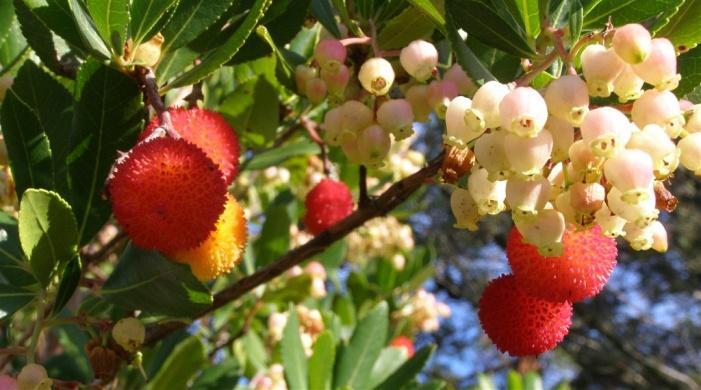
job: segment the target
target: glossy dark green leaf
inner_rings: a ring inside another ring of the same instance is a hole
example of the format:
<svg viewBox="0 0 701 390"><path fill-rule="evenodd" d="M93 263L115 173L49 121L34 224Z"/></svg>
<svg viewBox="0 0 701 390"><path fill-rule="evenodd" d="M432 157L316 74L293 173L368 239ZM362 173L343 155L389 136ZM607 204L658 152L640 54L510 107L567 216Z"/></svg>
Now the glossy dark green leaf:
<svg viewBox="0 0 701 390"><path fill-rule="evenodd" d="M579 0L572 0L572 2L569 13L570 39L570 41L575 42L579 39L582 29L584 17L584 10L582 5Z"/></svg>
<svg viewBox="0 0 701 390"><path fill-rule="evenodd" d="M673 91L677 96L683 96L692 91L701 85L701 47L697 45L697 47L683 54L678 57L678 69L682 77L678 88Z"/></svg>
<svg viewBox="0 0 701 390"><path fill-rule="evenodd" d="M446 3L446 14L451 16L456 26L463 29L486 44L491 45L511 54L521 57L529 58L535 55L535 53L524 36L519 33L510 23L502 18L498 13L482 2L475 0L448 0Z"/></svg>
<svg viewBox="0 0 701 390"><path fill-rule="evenodd" d="M129 244L122 254L116 267L104 285L102 291L103 297L114 304L127 310L142 310L150 314L159 314L177 317L183 317L194 316L212 304L212 297L210 291L199 281L194 277L187 265L179 264L169 260L156 251L148 251Z"/></svg>
<svg viewBox="0 0 701 390"><path fill-rule="evenodd" d="M509 370L507 374L507 390L523 390L523 380L522 376L518 372L513 370Z"/></svg>
<svg viewBox="0 0 701 390"><path fill-rule="evenodd" d="M253 157L249 163L244 167L248 170L260 170L268 167L277 165L292 157L313 154L319 152L319 147L311 141L305 139L300 141L288 144L272 150L261 153Z"/></svg>
<svg viewBox="0 0 701 390"><path fill-rule="evenodd" d="M420 11L430 18L433 22L436 27L441 31L445 33L445 29L444 27L446 23L442 10L435 5L443 2L438 2L430 0L408 0L413 5Z"/></svg>
<svg viewBox="0 0 701 390"><path fill-rule="evenodd" d="M539 0L506 0L514 3L519 13L520 18L525 31L530 37L535 38L540 32L540 25Z"/></svg>
<svg viewBox="0 0 701 390"><path fill-rule="evenodd" d="M55 270L61 264L69 261L76 255L78 247L78 233L77 224L69 204L54 192L38 189L27 189L21 198L18 222L20 243L25 255L29 260L33 273L43 286L48 285Z"/></svg>
<svg viewBox="0 0 701 390"><path fill-rule="evenodd" d="M330 390L331 388L334 363L336 355L335 341L333 336L330 331L326 330L317 337L313 347L313 353L309 360L309 387L313 389L324 390Z"/></svg>
<svg viewBox="0 0 701 390"><path fill-rule="evenodd" d="M339 240L330 246L323 252L318 256L320 262L328 269L335 269L339 267L342 263L345 258L347 251L347 245L345 240Z"/></svg>
<svg viewBox="0 0 701 390"><path fill-rule="evenodd" d="M283 331L283 336L280 342L282 362L284 367L284 374L288 387L292 389L308 389L307 370L307 359L300 335L299 326L299 320L295 309L291 306L286 325Z"/></svg>
<svg viewBox="0 0 701 390"><path fill-rule="evenodd" d="M543 390L544 387L542 379L538 373L532 371L524 374L524 390Z"/></svg>
<svg viewBox="0 0 701 390"><path fill-rule="evenodd" d="M150 38L155 33L153 28L164 22L161 19L168 17L167 11L178 4L178 0L133 0L131 6L131 35L134 42L138 43Z"/></svg>
<svg viewBox="0 0 701 390"><path fill-rule="evenodd" d="M145 116L142 96L135 82L125 75L96 61L87 61L79 70L76 82L75 107L68 159L71 202L78 220L81 244L87 243L111 215L110 203L102 196L107 177L119 151L126 151L132 147Z"/></svg>
<svg viewBox="0 0 701 390"><path fill-rule="evenodd" d="M82 262L80 258L76 256L76 257L66 264L66 266L63 272L52 310L53 315L58 315L69 301L77 289L82 275Z"/></svg>
<svg viewBox="0 0 701 390"><path fill-rule="evenodd" d="M589 29L599 29L603 28L610 16L613 25L618 26L632 22L639 22L646 19L663 13L668 10L679 6L685 0L602 0L592 2L584 8L584 22L583 27Z"/></svg>
<svg viewBox="0 0 701 390"><path fill-rule="evenodd" d="M166 360L156 375L149 382L146 389L151 390L169 389L170 390L184 390L188 389L188 383L193 376L202 368L207 364L207 357L204 345L198 336L191 336L178 344Z"/></svg>
<svg viewBox="0 0 701 390"><path fill-rule="evenodd" d="M105 43L98 32L92 19L79 0L68 0L75 21L85 45L92 53L94 55L101 59L110 59L110 52Z"/></svg>
<svg viewBox="0 0 701 390"><path fill-rule="evenodd" d="M490 72L497 80L504 83L508 83L512 81L520 75L522 71L521 62L519 58L496 48L488 46L473 38L468 38L466 42L468 46L474 53L480 61Z"/></svg>
<svg viewBox="0 0 701 390"><path fill-rule="evenodd" d="M240 377L240 367L238 362L235 358L230 358L208 367L203 370L201 375L199 375L190 388L193 390L233 390L236 386Z"/></svg>
<svg viewBox="0 0 701 390"><path fill-rule="evenodd" d="M334 380L334 387L364 388L369 378L368 375L385 344L388 325L388 305L383 301L376 306L363 318L358 323L348 345L342 352L336 366Z"/></svg>
<svg viewBox="0 0 701 390"><path fill-rule="evenodd" d="M266 302L285 305L291 302L298 303L309 297L312 278L307 274L302 274L287 280L286 283L278 288L268 288L261 299Z"/></svg>
<svg viewBox="0 0 701 390"><path fill-rule="evenodd" d="M265 211L265 219L260 236L256 241L253 246L256 256L255 260L257 268L267 265L289 250L290 242L290 238L289 227L292 222L292 217L288 208L292 200L289 191L278 196Z"/></svg>
<svg viewBox="0 0 701 390"><path fill-rule="evenodd" d="M336 21L333 8L329 0L311 0L311 10L312 14L321 24L323 26L337 38L341 39L341 34Z"/></svg>
<svg viewBox="0 0 701 390"><path fill-rule="evenodd" d="M87 52L88 49L84 42L69 4L69 0L22 0L32 11L37 18L41 20L44 25L65 40L72 48L77 49L81 52Z"/></svg>
<svg viewBox="0 0 701 390"><path fill-rule="evenodd" d="M12 1L8 0L0 0L0 46L9 34L11 27L14 15L14 9Z"/></svg>
<svg viewBox="0 0 701 390"><path fill-rule="evenodd" d="M664 26L658 29L655 33L656 36L668 38L678 48L691 49L697 46L701 41L701 0L685 0L679 8L669 19Z"/></svg>
<svg viewBox="0 0 701 390"><path fill-rule="evenodd" d="M228 8L234 3L234 0L180 0L176 8L172 17L162 31L164 37L164 41L161 52L165 53L179 48L190 42L203 32L223 15Z"/></svg>
<svg viewBox="0 0 701 390"><path fill-rule="evenodd" d="M22 0L14 0L17 18L23 33L28 43L37 55L42 61L44 65L56 73L60 74L61 70L56 49L53 42L53 36L51 32Z"/></svg>
<svg viewBox="0 0 701 390"><path fill-rule="evenodd" d="M403 364L407 359L407 354L403 349L392 347L385 347L381 352L378 358L373 366L370 374L370 378L367 384L368 388L375 388L383 382Z"/></svg>
<svg viewBox="0 0 701 390"><path fill-rule="evenodd" d="M484 65L471 49L467 45L458 32L457 28L453 22L453 18L450 14L446 15L447 22L446 27L451 45L456 54L456 60L461 67L477 85L481 85L488 81L497 80Z"/></svg>
<svg viewBox="0 0 701 390"><path fill-rule="evenodd" d="M7 33L0 47L0 76L10 72L14 72L20 67L31 51L21 31L21 29L17 19L14 19L10 25Z"/></svg>
<svg viewBox="0 0 701 390"><path fill-rule="evenodd" d="M430 358L435 350L435 346L431 345L423 348L418 351L389 377L376 388L379 390L384 390L399 389L419 374Z"/></svg>
<svg viewBox="0 0 701 390"><path fill-rule="evenodd" d="M36 293L17 286L5 284L0 284L0 321L4 320L11 316L16 312L31 302L37 295Z"/></svg>
<svg viewBox="0 0 701 390"><path fill-rule="evenodd" d="M18 286L26 286L34 284L37 282L30 270L29 263L25 261L20 244L17 224L17 220L4 212L0 212L0 275L2 282Z"/></svg>
<svg viewBox="0 0 701 390"><path fill-rule="evenodd" d="M130 5L130 0L86 0L87 7L97 30L104 42L110 44L114 52L121 56L125 42L126 41L130 19L129 7Z"/></svg>
<svg viewBox="0 0 701 390"><path fill-rule="evenodd" d="M380 46L385 49L398 49L402 48L414 40L428 37L435 28L435 23L426 13L420 12L414 7L407 7L403 12L387 22L385 26L380 32L378 36L378 42Z"/></svg>

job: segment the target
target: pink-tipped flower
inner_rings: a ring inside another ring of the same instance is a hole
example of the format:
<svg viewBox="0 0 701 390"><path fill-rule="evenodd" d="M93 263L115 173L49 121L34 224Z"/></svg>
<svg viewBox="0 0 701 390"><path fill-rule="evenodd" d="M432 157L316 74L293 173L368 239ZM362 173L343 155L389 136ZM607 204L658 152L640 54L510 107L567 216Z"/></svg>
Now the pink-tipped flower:
<svg viewBox="0 0 701 390"><path fill-rule="evenodd" d="M447 136L445 142L451 145L461 147L465 147L468 143L482 134L481 132L473 132L467 125L464 120L465 112L471 108L472 102L469 98L462 96L458 96L450 101L445 112L445 119Z"/></svg>
<svg viewBox="0 0 701 390"><path fill-rule="evenodd" d="M638 203L633 204L623 200L623 192L614 186L610 189L607 195L607 204L610 210L616 215L624 219L628 222L635 224L640 227L645 227L658 218L659 211L656 207L654 190L652 185L648 188L646 196L645 194Z"/></svg>
<svg viewBox="0 0 701 390"><path fill-rule="evenodd" d="M314 57L321 69L331 74L336 74L345 61L347 54L346 47L339 41L335 39L322 39L317 45L315 50Z"/></svg>
<svg viewBox="0 0 701 390"><path fill-rule="evenodd" d="M665 253L668 249L668 238L667 231L662 223L658 221L654 221L649 227L650 230L652 230L652 239L653 237L652 249L660 253Z"/></svg>
<svg viewBox="0 0 701 390"><path fill-rule="evenodd" d="M506 181L490 181L488 178L488 172L482 168L474 168L468 178L468 190L477 205L479 214L482 215L495 215L501 212L505 209L506 187Z"/></svg>
<svg viewBox="0 0 701 390"><path fill-rule="evenodd" d="M568 157L569 149L574 141L574 127L569 123L554 116L550 116L544 128L551 133L553 140L553 148L551 156L551 160L555 162L565 161Z"/></svg>
<svg viewBox="0 0 701 390"><path fill-rule="evenodd" d="M505 151L513 172L517 175L526 178L530 178L542 174L542 169L551 156L553 145L553 140L550 132L546 130L541 130L535 137L527 138L512 134L507 134L504 141L504 145Z"/></svg>
<svg viewBox="0 0 701 390"><path fill-rule="evenodd" d="M329 94L340 97L342 97L350 79L350 72L347 66L343 64L341 64L334 74L328 71L327 72L327 68L322 68L320 75L325 82L327 86Z"/></svg>
<svg viewBox="0 0 701 390"><path fill-rule="evenodd" d="M425 85L413 85L405 92L405 98L411 105L416 121L425 122L429 119L429 116L432 111L432 107L428 104L427 91L428 87Z"/></svg>
<svg viewBox="0 0 701 390"><path fill-rule="evenodd" d="M422 40L415 40L401 50L400 55L400 63L407 73L422 83L431 77L438 62L438 53L435 47L432 43Z"/></svg>
<svg viewBox="0 0 701 390"><path fill-rule="evenodd" d="M648 188L651 186L654 179L652 160L648 154L640 150L634 149L624 149L621 152L607 160L604 164L604 173L608 181L622 192L622 200L629 203L634 204L646 199L648 195Z"/></svg>
<svg viewBox="0 0 701 390"><path fill-rule="evenodd" d="M391 145L391 140L388 132L387 132L380 126L375 124L366 128L358 134L357 143L358 149L361 154L363 163L369 166L383 166L385 158L389 152Z"/></svg>
<svg viewBox="0 0 701 390"><path fill-rule="evenodd" d="M572 207L571 202L571 192L568 190L557 195L553 204L554 208L560 212L563 216L565 220L566 224L572 224L583 225L578 220L577 216L578 212Z"/></svg>
<svg viewBox="0 0 701 390"><path fill-rule="evenodd" d="M630 64L637 64L642 62L648 58L652 50L652 39L648 30L640 24L634 23L630 23L616 29L612 40L613 48L618 56L626 62Z"/></svg>
<svg viewBox="0 0 701 390"><path fill-rule="evenodd" d="M600 44L593 44L585 48L581 55L582 69L588 87L589 95L597 97L608 97L613 91L613 82L623 70L625 62L619 58L613 49L606 49L606 47Z"/></svg>
<svg viewBox="0 0 701 390"><path fill-rule="evenodd" d="M451 100L455 98L458 94L458 88L453 82L446 80L434 80L427 86L426 97L430 107L432 107L438 117L444 120L447 108Z"/></svg>
<svg viewBox="0 0 701 390"><path fill-rule="evenodd" d="M586 83L577 75L564 75L549 84L545 93L545 98L550 114L575 126L579 126L589 109L589 96Z"/></svg>
<svg viewBox="0 0 701 390"><path fill-rule="evenodd" d="M518 87L505 96L502 100L499 106L499 112L502 127L518 136L525 137L535 137L543 129L548 118L548 108L544 99L535 89L528 87Z"/></svg>
<svg viewBox="0 0 701 390"><path fill-rule="evenodd" d="M312 67L307 66L303 64L299 64L295 69L295 80L298 92L306 95L306 89L307 81L317 77L318 73L317 69Z"/></svg>
<svg viewBox="0 0 701 390"><path fill-rule="evenodd" d="M654 86L659 90L674 90L678 85L681 77L677 72L677 63L676 52L673 44L667 38L656 38L652 40L652 49L646 60L641 63L633 65L634 71L646 82Z"/></svg>
<svg viewBox="0 0 701 390"><path fill-rule="evenodd" d="M327 93L327 85L321 78L315 77L310 79L306 83L306 95L312 104L318 104L322 102L325 98Z"/></svg>
<svg viewBox="0 0 701 390"><path fill-rule="evenodd" d="M523 241L528 243L537 247L539 255L547 257L557 257L563 254L563 246L562 242L566 229L566 224L563 214L554 209L543 209L532 219L517 219L514 221L518 230L523 237Z"/></svg>
<svg viewBox="0 0 701 390"><path fill-rule="evenodd" d="M508 179L506 187L506 201L509 205L512 211L515 220L533 218L538 212L544 208L550 197L550 182L542 176L529 181L519 177L513 177Z"/></svg>
<svg viewBox="0 0 701 390"><path fill-rule="evenodd" d="M474 83L467 74L460 66L458 63L454 63L445 73L442 79L451 81L457 85L458 89L460 95L467 96L472 96L476 93L477 88Z"/></svg>
<svg viewBox="0 0 701 390"><path fill-rule="evenodd" d="M340 145L346 157L351 163L356 164L360 164L364 163L364 156L358 146L358 142L357 137L354 138L348 137L341 140Z"/></svg>
<svg viewBox="0 0 701 390"><path fill-rule="evenodd" d="M457 188L451 193L450 203L452 212L456 220L454 227L461 229L466 229L470 231L477 231L477 223L480 218L477 205L467 189Z"/></svg>
<svg viewBox="0 0 701 390"><path fill-rule="evenodd" d="M676 169L679 163L679 152L676 146L671 140L663 128L654 124L649 124L640 131L633 133L630 140L626 146L629 149L638 149L648 154L652 160L654 176L658 179L664 179L671 175Z"/></svg>
<svg viewBox="0 0 701 390"><path fill-rule="evenodd" d="M590 111L585 117L580 129L584 143L592 150L595 155L605 157L611 157L623 149L630 138L631 134L631 125L628 119L624 114L612 107L605 106Z"/></svg>
<svg viewBox="0 0 701 390"><path fill-rule="evenodd" d="M414 133L413 128L413 123L414 117L411 104L407 100L401 99L395 99L384 102L379 108L376 113L378 123L387 131L394 135L396 141L402 140L410 136Z"/></svg>
<svg viewBox="0 0 701 390"><path fill-rule="evenodd" d="M324 115L323 129L325 132L325 139L328 144L332 146L339 146L341 141L342 131L342 127L343 111L342 107L334 107L326 112L325 117Z"/></svg>
<svg viewBox="0 0 701 390"><path fill-rule="evenodd" d="M656 124L662 126L671 138L675 138L679 136L684 128L685 120L677 98L671 91L660 91L652 89L644 92L642 96L633 103L631 114L632 120L638 127L642 128L649 124Z"/></svg>
<svg viewBox="0 0 701 390"><path fill-rule="evenodd" d="M584 214L593 214L601 208L606 199L606 190L600 183L585 183L577 182L570 187L570 203L575 211Z"/></svg>
<svg viewBox="0 0 701 390"><path fill-rule="evenodd" d="M644 82L634 71L630 65L626 65L623 70L615 80L613 86L613 91L618 97L619 102L623 103L637 99L642 95L643 91L642 89Z"/></svg>
<svg viewBox="0 0 701 390"><path fill-rule="evenodd" d="M373 111L368 107L359 101L353 100L348 100L341 106L342 112L341 124L342 138L353 138L357 136L360 131L372 124L374 116Z"/></svg>
<svg viewBox="0 0 701 390"><path fill-rule="evenodd" d="M479 137L475 143L474 150L475 157L477 161L488 173L488 179L494 181L501 180L505 180L511 176L511 166L507 157L504 142L507 132L502 130L495 130Z"/></svg>
<svg viewBox="0 0 701 390"><path fill-rule="evenodd" d="M694 172L697 176L701 176L701 133L692 133L683 138L677 145L680 151L680 162L685 168Z"/></svg>
<svg viewBox="0 0 701 390"><path fill-rule="evenodd" d="M511 91L508 86L497 81L489 81L480 87L473 96L473 103L471 109L465 113L465 121L470 128L474 132L497 128L501 125L501 120L499 112L500 104L506 95Z"/></svg>
<svg viewBox="0 0 701 390"><path fill-rule="evenodd" d="M367 60L363 63L358 73L358 78L361 84L366 91L374 95L380 96L388 93L391 87L394 82L395 74L391 64L386 59L375 57Z"/></svg>

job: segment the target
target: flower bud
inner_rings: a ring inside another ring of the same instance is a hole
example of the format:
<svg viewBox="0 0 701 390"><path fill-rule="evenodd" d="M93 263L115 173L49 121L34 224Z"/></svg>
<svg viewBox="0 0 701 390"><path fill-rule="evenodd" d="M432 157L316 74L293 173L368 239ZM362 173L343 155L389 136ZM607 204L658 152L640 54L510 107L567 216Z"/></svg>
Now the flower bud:
<svg viewBox="0 0 701 390"><path fill-rule="evenodd" d="M477 223L480 218L477 205L467 189L457 188L451 193L450 203L452 212L456 220L454 227L461 229L466 229L470 231L477 231Z"/></svg>
<svg viewBox="0 0 701 390"><path fill-rule="evenodd" d="M662 126L670 137L674 138L678 137L683 129L685 122L684 117L679 105L679 101L673 93L668 91L646 90L640 98L633 103L631 114L632 120L638 127L642 128L649 124L656 124Z"/></svg>
<svg viewBox="0 0 701 390"><path fill-rule="evenodd" d="M52 381L48 376L46 369L42 365L31 363L24 366L18 375L17 380L17 385L19 390L50 390L52 387Z"/></svg>
<svg viewBox="0 0 701 390"><path fill-rule="evenodd" d="M326 271L324 267L320 262L316 261L310 261L304 268L304 272L312 277L312 278L317 279L326 280L327 276Z"/></svg>
<svg viewBox="0 0 701 390"><path fill-rule="evenodd" d="M694 172L696 176L701 176L701 133L692 133L682 139L677 146L680 152L680 162L685 168Z"/></svg>
<svg viewBox="0 0 701 390"><path fill-rule="evenodd" d="M648 154L652 160L653 164L653 173L657 179L663 179L672 174L679 164L679 152L676 146L670 139L663 128L654 124L649 124L640 131L633 133L630 140L625 148L640 150Z"/></svg>
<svg viewBox="0 0 701 390"><path fill-rule="evenodd" d="M519 177L513 177L508 179L506 187L506 201L509 205L511 209L515 219L526 219L534 217L538 212L544 208L549 199L550 193L550 182L542 176L529 181Z"/></svg>
<svg viewBox="0 0 701 390"><path fill-rule="evenodd" d="M287 323L288 318L287 313L281 313L273 312L268 318L268 333L275 343L282 339L284 329Z"/></svg>
<svg viewBox="0 0 701 390"><path fill-rule="evenodd" d="M341 106L342 112L341 128L342 134L342 138L349 137L355 137L359 132L373 123L374 114L372 110L362 103L356 100L348 100Z"/></svg>
<svg viewBox="0 0 701 390"><path fill-rule="evenodd" d="M545 93L545 99L549 112L554 116L575 126L579 126L589 109L589 96L586 83L577 75L564 75L549 84Z"/></svg>
<svg viewBox="0 0 701 390"><path fill-rule="evenodd" d="M613 213L629 222L637 225L640 227L644 227L648 225L653 221L657 219L659 212L655 206L655 201L654 188L650 186L646 197L641 197L641 201L635 204L625 202L622 198L622 192L616 187L611 188L607 196L607 204L609 208Z"/></svg>
<svg viewBox="0 0 701 390"><path fill-rule="evenodd" d="M553 139L553 147L551 159L554 163L568 159L569 148L574 143L574 127L569 123L554 116L550 116L544 128L549 131Z"/></svg>
<svg viewBox="0 0 701 390"><path fill-rule="evenodd" d="M631 248L637 251L642 251L651 249L654 243L654 239L653 235L655 230L653 226L660 222L655 221L644 227L631 223L626 224L624 228L626 233L624 237L628 241Z"/></svg>
<svg viewBox="0 0 701 390"><path fill-rule="evenodd" d="M325 297L327 294L327 292L324 279L313 278L311 282L310 289L310 296L315 299L319 299Z"/></svg>
<svg viewBox="0 0 701 390"><path fill-rule="evenodd" d="M543 128L548 118L548 108L543 98L535 89L528 87L518 87L505 96L502 100L499 106L499 112L502 127L516 135L523 137L535 137Z"/></svg>
<svg viewBox="0 0 701 390"><path fill-rule="evenodd" d="M581 129L582 139L595 155L603 157L610 157L616 154L619 150L623 149L630 138L631 132L631 124L625 115L614 108L605 106L593 110L588 113L581 124Z"/></svg>
<svg viewBox="0 0 701 390"><path fill-rule="evenodd" d="M340 145L342 130L342 124L343 112L342 107L336 107L327 111L324 117L323 128L325 131L325 138L327 143L332 146L338 146Z"/></svg>
<svg viewBox="0 0 701 390"><path fill-rule="evenodd" d="M563 216L567 224L582 224L577 218L577 211L572 207L571 202L571 193L569 190L561 193L555 198L554 208L560 212Z"/></svg>
<svg viewBox="0 0 701 390"><path fill-rule="evenodd" d="M609 209L606 203L603 203L600 209L594 214L596 223L600 226L604 235L613 238L625 235L624 226L628 223L625 219L613 214Z"/></svg>
<svg viewBox="0 0 701 390"><path fill-rule="evenodd" d="M346 65L341 64L335 73L330 73L326 68L322 68L320 74L321 78L325 81L328 91L331 95L338 96L343 96L346 87L350 79L350 71Z"/></svg>
<svg viewBox="0 0 701 390"><path fill-rule="evenodd" d="M534 219L530 220L514 220L516 226L526 242L537 247L539 253L545 257L557 257L562 255L563 251L563 246L562 241L566 228L565 220L563 214L554 209L545 209L540 211Z"/></svg>
<svg viewBox="0 0 701 390"><path fill-rule="evenodd" d="M339 41L335 39L322 39L318 43L314 53L314 57L321 69L332 75L336 74L345 61L347 54L346 47Z"/></svg>
<svg viewBox="0 0 701 390"><path fill-rule="evenodd" d="M504 141L504 148L513 172L522 177L527 178L542 174L542 168L550 158L553 146L553 140L550 132L546 130L542 130L534 138L526 138L511 134L507 134Z"/></svg>
<svg viewBox="0 0 701 390"><path fill-rule="evenodd" d="M458 96L451 100L446 110L445 115L446 129L447 135L445 143L460 147L466 147L469 142L481 135L481 133L471 131L464 119L465 117L465 112L470 109L472 103L469 98L462 96Z"/></svg>
<svg viewBox="0 0 701 390"><path fill-rule="evenodd" d="M701 132L701 104L697 105L694 105L685 112L686 121L684 129L689 133Z"/></svg>
<svg viewBox="0 0 701 390"><path fill-rule="evenodd" d="M589 147L581 139L573 143L570 148L568 153L571 161L571 165L574 176L573 174L570 180L591 182L598 181L601 175L601 166L603 162L603 158L595 155Z"/></svg>
<svg viewBox="0 0 701 390"><path fill-rule="evenodd" d="M445 80L452 81L458 87L458 91L460 95L467 96L473 96L477 89L473 81L469 77L466 72L462 69L458 63L455 63L444 73L443 78Z"/></svg>
<svg viewBox="0 0 701 390"><path fill-rule="evenodd" d="M493 181L500 180L505 180L511 176L511 166L507 157L504 144L506 135L506 131L500 130L494 130L489 133L484 134L475 141L474 152L477 162L488 172L488 178Z"/></svg>
<svg viewBox="0 0 701 390"><path fill-rule="evenodd" d="M299 64L295 69L295 80L298 92L306 94L306 89L307 81L317 77L318 72L316 68L310 67L303 64Z"/></svg>
<svg viewBox="0 0 701 390"><path fill-rule="evenodd" d="M132 353L136 352L142 345L145 339L145 328L141 321L133 317L127 317L119 320L114 326L112 330L112 336L117 343L125 350Z"/></svg>
<svg viewBox="0 0 701 390"><path fill-rule="evenodd" d="M153 67L157 65L161 56L161 48L164 41L163 34L158 33L148 41L141 44L137 47L134 53L133 60L134 64L149 67Z"/></svg>
<svg viewBox="0 0 701 390"><path fill-rule="evenodd" d="M653 166L652 160L648 154L640 150L634 149L624 149L617 155L607 160L604 164L604 174L609 183L610 183L622 192L622 198L625 202L636 204L646 198L650 192L648 190L654 181Z"/></svg>
<svg viewBox="0 0 701 390"><path fill-rule="evenodd" d="M374 57L367 60L363 63L358 73L358 78L364 89L374 95L382 96L388 93L394 81L395 74L391 64L386 59Z"/></svg>
<svg viewBox="0 0 701 390"><path fill-rule="evenodd" d="M588 87L589 95L596 97L608 97L613 91L613 82L623 70L625 62L618 57L613 49L606 49L602 44L593 44L585 48L581 54L582 70Z"/></svg>
<svg viewBox="0 0 701 390"><path fill-rule="evenodd" d="M379 108L376 113L378 123L387 131L394 135L395 140L399 141L405 139L413 134L413 121L414 117L411 105L407 100L401 99L394 99L384 102Z"/></svg>
<svg viewBox="0 0 701 390"><path fill-rule="evenodd" d="M318 104L322 102L325 98L327 93L327 87L325 82L320 78L317 77L307 80L306 85L306 89L305 93L309 100L313 104Z"/></svg>
<svg viewBox="0 0 701 390"><path fill-rule="evenodd" d="M652 230L652 237L653 241L652 245L652 249L660 253L665 253L668 249L668 237L667 232L664 226L661 222L657 221L653 221L648 229Z"/></svg>
<svg viewBox="0 0 701 390"><path fill-rule="evenodd" d="M652 39L648 30L640 24L634 23L630 23L616 29L612 40L613 48L616 53L621 59L630 64L637 64L642 62L648 58L652 50Z"/></svg>
<svg viewBox="0 0 701 390"><path fill-rule="evenodd" d="M434 80L427 86L426 97L429 105L440 119L444 119L446 114L447 108L451 100L455 98L458 94L458 90L456 85L453 82L445 80Z"/></svg>
<svg viewBox="0 0 701 390"><path fill-rule="evenodd" d="M407 73L419 81L423 82L431 78L434 69L438 62L438 53L435 47L432 43L422 40L415 40L401 50L400 55L400 63Z"/></svg>
<svg viewBox="0 0 701 390"><path fill-rule="evenodd" d="M506 181L490 181L488 178L488 172L482 168L474 168L468 179L468 190L477 205L479 214L483 215L487 214L491 215L495 215L501 212L506 208L504 202L506 195Z"/></svg>
<svg viewBox="0 0 701 390"><path fill-rule="evenodd" d="M674 90L678 85L681 77L677 72L677 61L675 48L671 42L665 38L656 38L652 40L652 49L646 60L641 63L633 65L634 71L646 82L654 86L659 90Z"/></svg>
<svg viewBox="0 0 701 390"><path fill-rule="evenodd" d="M343 151L347 158L351 163L358 164L362 164L364 156L359 149L358 144L357 137L347 137L342 139L340 145Z"/></svg>
<svg viewBox="0 0 701 390"><path fill-rule="evenodd" d="M383 165L383 161L389 152L391 145L391 140L388 132L386 132L381 126L374 124L364 129L358 136L357 141L358 149L360 153L362 162L366 165L371 166L379 166Z"/></svg>
<svg viewBox="0 0 701 390"><path fill-rule="evenodd" d="M427 95L427 85L413 85L405 92L405 98L411 105L416 121L421 122L426 122L429 118L429 114L431 113L432 109L428 102Z"/></svg>
<svg viewBox="0 0 701 390"><path fill-rule="evenodd" d="M511 91L508 86L497 81L489 81L480 87L474 95L471 109L465 113L465 121L474 132L478 132L487 129L493 129L501 126L501 120L499 112L499 107L501 102L507 94Z"/></svg>
<svg viewBox="0 0 701 390"><path fill-rule="evenodd" d="M581 213L588 214L593 214L601 208L606 199L606 190L600 183L585 183L577 182L570 187L570 202L574 210Z"/></svg>
<svg viewBox="0 0 701 390"><path fill-rule="evenodd" d="M624 103L638 99L643 93L642 89L644 82L634 71L630 65L626 65L623 70L615 80L613 86L613 91L618 97L619 102Z"/></svg>
<svg viewBox="0 0 701 390"><path fill-rule="evenodd" d="M394 269L398 271L402 271L405 267L406 263L406 259L404 255L398 253L394 254L390 260L390 261Z"/></svg>

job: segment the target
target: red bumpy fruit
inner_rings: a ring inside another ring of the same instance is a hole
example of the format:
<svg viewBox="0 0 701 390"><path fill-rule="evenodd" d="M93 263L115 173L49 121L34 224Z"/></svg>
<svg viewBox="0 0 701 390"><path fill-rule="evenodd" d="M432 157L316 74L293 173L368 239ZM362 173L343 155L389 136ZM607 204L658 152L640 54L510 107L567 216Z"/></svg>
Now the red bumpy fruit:
<svg viewBox="0 0 701 390"><path fill-rule="evenodd" d="M221 114L206 109L194 108L189 109L181 108L170 108L169 111L173 126L182 138L202 149L211 160L215 162L223 174L227 184L231 183L237 174L239 165L240 147L237 135ZM159 120L156 115L140 135L139 142L150 135L159 125Z"/></svg>
<svg viewBox="0 0 701 390"><path fill-rule="evenodd" d="M195 247L205 240L214 229L217 220L224 209L227 188L220 171L202 150L183 139L157 138L150 141L139 144L118 162L108 188L115 217L136 245L148 249L157 249L166 253Z"/></svg>
<svg viewBox="0 0 701 390"><path fill-rule="evenodd" d="M615 240L602 234L601 227L596 225L588 229L577 231L570 226L566 231L563 238L563 255L558 257L544 257L539 254L536 247L523 241L522 235L516 228L512 229L507 241L507 256L514 275L525 291L532 295L555 302L567 301L574 302L580 301L598 294L607 282L616 264L617 250Z"/></svg>
<svg viewBox="0 0 701 390"><path fill-rule="evenodd" d="M413 343L411 339L405 336L397 336L390 341L390 346L393 347L403 349L406 351L407 358L411 358L415 352L415 348Z"/></svg>
<svg viewBox="0 0 701 390"><path fill-rule="evenodd" d="M572 315L572 305L568 302L557 303L548 301L529 295L521 288L514 275L503 275L487 284L479 303L479 316L483 329L499 350L506 352L513 356L537 355L555 348L568 333Z"/></svg>
<svg viewBox="0 0 701 390"><path fill-rule="evenodd" d="M312 234L317 235L351 214L353 209L353 201L352 196L346 184L330 179L324 179L317 184L308 194L305 201L305 205L307 210L304 220L305 225Z"/></svg>

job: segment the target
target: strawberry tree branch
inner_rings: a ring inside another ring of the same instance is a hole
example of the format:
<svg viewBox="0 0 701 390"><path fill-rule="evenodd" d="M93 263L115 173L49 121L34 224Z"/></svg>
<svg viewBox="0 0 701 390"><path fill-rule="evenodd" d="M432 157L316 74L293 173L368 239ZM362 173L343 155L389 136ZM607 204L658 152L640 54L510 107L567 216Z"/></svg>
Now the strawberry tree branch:
<svg viewBox="0 0 701 390"><path fill-rule="evenodd" d="M194 317L199 318L208 314L241 297L252 290L282 274L289 269L307 259L322 252L328 247L369 220L386 214L402 203L426 183L430 179L436 175L441 166L443 156L442 154L430 161L428 165L410 176L395 183L381 195L369 206L361 206L349 216L303 245L291 250L271 264L244 278L215 295L213 305L202 311ZM171 322L154 326L147 329L146 344L152 344L187 325L183 322Z"/></svg>
<svg viewBox="0 0 701 390"><path fill-rule="evenodd" d="M141 87L147 98L147 102L156 112L158 116L160 124L169 136L173 138L180 138L172 123L170 115L158 91L158 86L152 68L141 67L137 66L134 72L138 79Z"/></svg>

